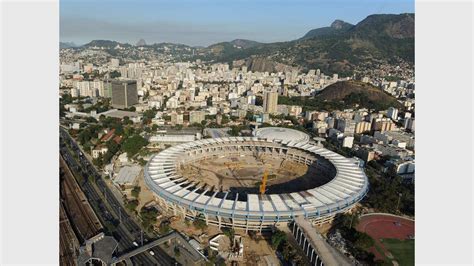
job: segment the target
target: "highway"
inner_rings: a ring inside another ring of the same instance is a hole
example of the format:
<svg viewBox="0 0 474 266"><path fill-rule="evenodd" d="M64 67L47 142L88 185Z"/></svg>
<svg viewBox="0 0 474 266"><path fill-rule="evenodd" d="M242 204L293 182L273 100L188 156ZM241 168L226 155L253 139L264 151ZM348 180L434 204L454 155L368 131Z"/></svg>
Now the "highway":
<svg viewBox="0 0 474 266"><path fill-rule="evenodd" d="M123 207L110 190L101 176L83 154L76 142L71 138L67 132L60 128L60 152L70 168L78 173L83 177L83 181L80 185L86 196L104 225L109 224L113 224L117 226L112 234L119 244L117 252L119 254L125 253L136 248L133 242L141 244L141 228L127 213ZM153 247L154 256L146 252L141 253L131 258L133 265L174 265L175 261L171 258L159 247ZM143 244L147 243L150 239L143 233ZM95 177L95 185L89 181L89 176ZM77 161L71 153L71 149L74 152L79 160Z"/></svg>

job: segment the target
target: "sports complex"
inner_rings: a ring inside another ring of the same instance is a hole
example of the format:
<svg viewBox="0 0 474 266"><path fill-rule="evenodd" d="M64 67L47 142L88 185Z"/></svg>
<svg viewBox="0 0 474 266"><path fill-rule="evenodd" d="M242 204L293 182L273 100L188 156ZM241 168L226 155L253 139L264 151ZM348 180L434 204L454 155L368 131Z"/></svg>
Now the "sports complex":
<svg viewBox="0 0 474 266"><path fill-rule="evenodd" d="M203 139L178 145L159 152L151 158L145 168L145 182L163 208L177 215L191 219L199 217L211 225L261 231L293 221L296 216L304 217L314 223L323 223L331 220L338 213L347 211L365 196L368 190L368 181L363 169L359 167L358 161L344 157L311 142L309 136L302 132L290 129L269 127L255 130L252 137L228 137Z"/></svg>

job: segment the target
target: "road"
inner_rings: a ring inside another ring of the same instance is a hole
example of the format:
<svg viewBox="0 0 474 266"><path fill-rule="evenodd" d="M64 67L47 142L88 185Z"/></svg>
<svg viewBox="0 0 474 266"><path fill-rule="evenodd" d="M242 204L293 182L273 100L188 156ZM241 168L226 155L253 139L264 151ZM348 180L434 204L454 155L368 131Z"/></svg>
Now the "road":
<svg viewBox="0 0 474 266"><path fill-rule="evenodd" d="M127 213L124 208L110 190L101 176L95 169L90 161L86 158L77 144L69 135L66 131L60 128L60 148L61 154L70 168L80 174L84 178L80 185L86 196L104 225L109 224L115 225L115 230L112 234L119 244L117 252L121 254L136 248L133 242L141 244L141 238L142 232L141 228ZM131 258L133 265L174 265L174 259L170 258L161 248L157 247L152 249L156 256L153 256L146 251ZM143 243L145 244L151 239L143 233ZM89 181L89 176L95 177L95 184ZM76 156L77 160L73 157L73 152Z"/></svg>

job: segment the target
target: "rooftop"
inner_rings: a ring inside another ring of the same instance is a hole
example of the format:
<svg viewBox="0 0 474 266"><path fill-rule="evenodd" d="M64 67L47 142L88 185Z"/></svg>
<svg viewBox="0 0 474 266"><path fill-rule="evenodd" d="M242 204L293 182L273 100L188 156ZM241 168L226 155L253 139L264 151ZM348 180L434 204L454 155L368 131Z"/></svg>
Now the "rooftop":
<svg viewBox="0 0 474 266"><path fill-rule="evenodd" d="M133 165L135 166L125 166L121 168L116 178L114 179L114 183L121 185L123 185L132 184L135 180L139 174L142 168L139 166Z"/></svg>
<svg viewBox="0 0 474 266"><path fill-rule="evenodd" d="M260 128L254 131L254 136L264 139L274 140L287 141L292 141L301 143L305 143L309 141L309 135L303 132L296 130L288 128L274 127L267 127L263 128Z"/></svg>

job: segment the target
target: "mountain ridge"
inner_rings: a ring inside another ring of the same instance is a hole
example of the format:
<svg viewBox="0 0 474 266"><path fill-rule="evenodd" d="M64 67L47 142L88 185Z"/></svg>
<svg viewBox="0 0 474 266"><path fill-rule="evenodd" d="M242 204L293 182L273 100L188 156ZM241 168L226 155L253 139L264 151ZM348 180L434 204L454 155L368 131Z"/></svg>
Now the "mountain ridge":
<svg viewBox="0 0 474 266"><path fill-rule="evenodd" d="M188 51L193 51L191 59L200 59L211 62L225 62L234 65L247 65L251 71L278 71L291 68L304 70L320 68L324 73L333 73L350 74L358 65L376 62L385 62L391 64L402 61L414 65L414 13L404 13L400 14L373 14L354 25L337 19L329 26L310 30L299 39L281 42L265 43L244 39L240 39L212 44L206 47L195 47L183 44L161 43L145 44L144 47L154 47L171 46L183 48ZM131 44L107 40L94 40L77 48L101 47L105 49L112 49L118 46L125 47L133 47Z"/></svg>

